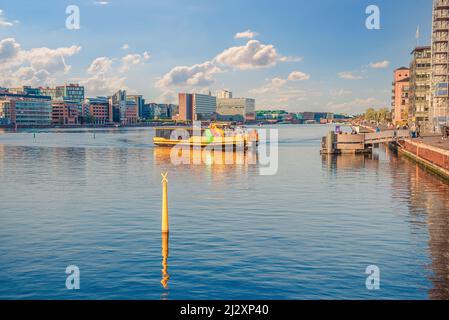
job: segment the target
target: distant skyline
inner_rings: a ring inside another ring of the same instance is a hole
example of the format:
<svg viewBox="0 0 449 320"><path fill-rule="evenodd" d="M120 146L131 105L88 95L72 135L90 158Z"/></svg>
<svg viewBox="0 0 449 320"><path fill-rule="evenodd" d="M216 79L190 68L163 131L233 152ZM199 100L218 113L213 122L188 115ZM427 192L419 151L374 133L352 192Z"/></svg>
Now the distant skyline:
<svg viewBox="0 0 449 320"><path fill-rule="evenodd" d="M420 45L430 45L432 0L415 1L405 0L379 0L375 3L363 0L283 1L179 1L175 0L153 1L95 1L91 0L73 1L32 1L18 0L0 3L0 86L35 85L54 85L69 82L78 82L84 85L88 96L109 95L122 88L133 94L142 94L148 102L177 103L177 92L215 92L227 88L236 96L256 98L258 109L272 108L293 111L323 111L357 113L369 108L390 107L392 74L395 68L408 65L411 58L410 53L417 44L415 36L419 25ZM365 28L365 8L372 3L380 7L381 30L369 30ZM80 10L80 30L70 30L65 27L67 5L77 5Z"/></svg>

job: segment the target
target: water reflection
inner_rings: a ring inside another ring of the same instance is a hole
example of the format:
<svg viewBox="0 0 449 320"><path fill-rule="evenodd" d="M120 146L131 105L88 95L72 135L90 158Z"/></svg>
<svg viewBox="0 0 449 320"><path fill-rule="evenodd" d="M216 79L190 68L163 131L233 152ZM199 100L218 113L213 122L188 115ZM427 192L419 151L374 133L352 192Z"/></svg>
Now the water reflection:
<svg viewBox="0 0 449 320"><path fill-rule="evenodd" d="M433 274L430 278L434 287L429 290L429 298L434 299L449 299L449 202L448 198L449 194L449 185L437 176L427 172L419 165L411 166L409 177L411 210L414 214L426 214L429 234L428 248L431 260L431 269Z"/></svg>
<svg viewBox="0 0 449 320"><path fill-rule="evenodd" d="M258 169L257 160L257 154L253 152L249 152L237 151L229 152L205 150L191 150L189 155L183 159L189 164L181 164L177 165L172 162L170 148L159 148L153 148L153 162L159 171L182 172L191 175L193 179L199 181L206 177L211 181L219 184L226 180L232 180L247 181L256 174Z"/></svg>
<svg viewBox="0 0 449 320"><path fill-rule="evenodd" d="M423 233L427 229L429 235L427 252L431 262L428 267L431 272L430 280L433 286L429 290L429 299L449 299L449 184L434 174L428 172L421 166L403 157L393 156L393 152L386 147L371 155L322 155L322 165L335 177L338 172L351 171L376 171L379 175L385 167L386 173L391 175L392 191L391 197L394 203L402 204L406 206L407 215L404 219L404 223L410 223L410 232L413 237ZM382 160L389 160L389 166L380 168Z"/></svg>
<svg viewBox="0 0 449 320"><path fill-rule="evenodd" d="M169 234L167 233L162 233L162 276L161 283L164 289L168 289L168 282L170 277L168 273L168 264L169 246L168 242L169 238Z"/></svg>
<svg viewBox="0 0 449 320"><path fill-rule="evenodd" d="M182 165L202 165L206 166L223 165L256 165L258 160L256 151L232 151L212 150L204 149L200 150L196 149L192 149L184 153L178 152L179 154L173 153L173 161L182 161ZM153 149L154 159L156 164L165 164L174 163L172 160L172 148L157 147Z"/></svg>
<svg viewBox="0 0 449 320"><path fill-rule="evenodd" d="M329 171L335 174L339 171L353 171L357 169L362 169L366 168L377 169L379 165L379 154L373 154L358 154L336 155L322 155L322 165L328 168Z"/></svg>

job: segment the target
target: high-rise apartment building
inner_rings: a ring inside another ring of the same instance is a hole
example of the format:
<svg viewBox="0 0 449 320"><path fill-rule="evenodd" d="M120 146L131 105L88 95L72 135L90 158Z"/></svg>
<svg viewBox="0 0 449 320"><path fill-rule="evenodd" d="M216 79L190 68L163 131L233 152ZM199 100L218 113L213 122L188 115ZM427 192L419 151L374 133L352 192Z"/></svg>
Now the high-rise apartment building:
<svg viewBox="0 0 449 320"><path fill-rule="evenodd" d="M429 116L430 124L433 131L440 131L441 125L449 123L449 0L433 0L432 35L431 80L431 100Z"/></svg>
<svg viewBox="0 0 449 320"><path fill-rule="evenodd" d="M409 96L410 74L410 69L402 67L394 70L394 80L392 84L392 105L394 117L394 124L402 124L408 121L409 105Z"/></svg>
<svg viewBox="0 0 449 320"><path fill-rule="evenodd" d="M410 83L409 102L410 106L409 111L409 119L425 127L428 123L429 119L430 93L431 63L431 46L422 46L415 48L412 52L412 60L410 66Z"/></svg>

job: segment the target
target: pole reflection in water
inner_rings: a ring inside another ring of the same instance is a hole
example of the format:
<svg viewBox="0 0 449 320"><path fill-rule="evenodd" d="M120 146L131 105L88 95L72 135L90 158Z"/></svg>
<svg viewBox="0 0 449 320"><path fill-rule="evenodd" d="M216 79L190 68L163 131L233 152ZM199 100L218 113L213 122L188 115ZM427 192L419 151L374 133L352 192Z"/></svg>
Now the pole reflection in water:
<svg viewBox="0 0 449 320"><path fill-rule="evenodd" d="M161 283L164 289L168 289L168 282L170 277L168 273L168 264L169 246L168 242L169 238L169 234L167 233L162 233L162 276Z"/></svg>

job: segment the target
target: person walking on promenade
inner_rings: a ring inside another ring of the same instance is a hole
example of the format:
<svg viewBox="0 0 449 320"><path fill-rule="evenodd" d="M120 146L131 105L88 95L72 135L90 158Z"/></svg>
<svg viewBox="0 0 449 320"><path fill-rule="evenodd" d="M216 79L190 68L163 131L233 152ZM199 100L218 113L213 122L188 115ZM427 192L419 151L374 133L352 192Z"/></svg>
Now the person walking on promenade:
<svg viewBox="0 0 449 320"><path fill-rule="evenodd" d="M443 140L447 140L449 136L449 126L442 126L442 138Z"/></svg>
<svg viewBox="0 0 449 320"><path fill-rule="evenodd" d="M410 129L410 134L412 139L415 138L416 138L416 134L417 130L416 125L417 124L413 123Z"/></svg>

